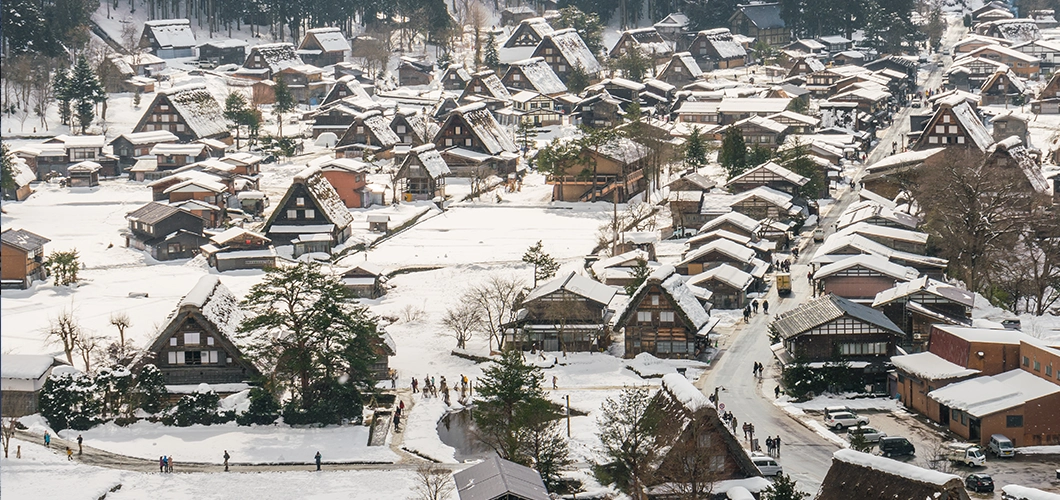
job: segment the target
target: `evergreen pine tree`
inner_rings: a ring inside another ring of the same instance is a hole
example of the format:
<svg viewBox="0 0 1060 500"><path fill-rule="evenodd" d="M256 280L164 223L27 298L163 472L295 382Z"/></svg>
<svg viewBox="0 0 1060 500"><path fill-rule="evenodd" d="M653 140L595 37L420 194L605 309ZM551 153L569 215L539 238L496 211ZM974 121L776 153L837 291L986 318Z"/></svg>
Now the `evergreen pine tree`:
<svg viewBox="0 0 1060 500"><path fill-rule="evenodd" d="M166 408L166 401L168 397L168 391L165 384L165 378L161 371L153 364L148 364L143 366L136 380L136 406L148 413L152 414L157 413Z"/></svg>
<svg viewBox="0 0 1060 500"><path fill-rule="evenodd" d="M775 477L772 484L762 492L762 500L802 500L810 496L808 494L800 491L796 487L796 481L786 474L782 474Z"/></svg>
<svg viewBox="0 0 1060 500"><path fill-rule="evenodd" d="M516 133L517 136L524 153L529 150L534 143L534 139L538 134L539 132L536 125L530 120L520 120Z"/></svg>
<svg viewBox="0 0 1060 500"><path fill-rule="evenodd" d="M246 120L247 106L246 98L242 94L233 91L228 94L225 101L225 105L224 116L235 125L236 131L236 149L239 149L240 133L240 128Z"/></svg>
<svg viewBox="0 0 1060 500"><path fill-rule="evenodd" d="M182 396L177 405L171 418L173 425L185 427L197 424L204 425L210 425L217 422L220 397L211 389L195 391L195 393Z"/></svg>
<svg viewBox="0 0 1060 500"><path fill-rule="evenodd" d="M67 70L61 69L57 70L53 82L53 90L58 106L61 124L66 125L71 125L71 104L74 99L73 93L71 87L70 75Z"/></svg>
<svg viewBox="0 0 1060 500"><path fill-rule="evenodd" d="M103 405L102 397L92 378L88 375L71 368L67 368L51 375L45 383L39 395L39 408L42 415L53 429L58 430L69 428L76 430L86 430L99 423Z"/></svg>
<svg viewBox="0 0 1060 500"><path fill-rule="evenodd" d="M645 259L638 257L635 262L634 266L630 268L630 272L631 280L624 287L627 296L632 297L636 292L636 291L652 272Z"/></svg>
<svg viewBox="0 0 1060 500"><path fill-rule="evenodd" d="M0 144L0 188L7 190L17 188L12 158L6 144Z"/></svg>
<svg viewBox="0 0 1060 500"><path fill-rule="evenodd" d="M684 146L685 160L685 166L695 170L707 164L707 146L698 126L694 126Z"/></svg>
<svg viewBox="0 0 1060 500"><path fill-rule="evenodd" d="M533 423L540 422L543 416L551 414L550 405L546 399L540 383L542 376L540 369L525 363L521 351L508 349L484 371L483 376L476 387L478 395L474 419L479 431L479 439L505 459L523 463L527 462L520 451L523 444L520 439L520 432Z"/></svg>
<svg viewBox="0 0 1060 500"><path fill-rule="evenodd" d="M864 435L864 432L859 422L857 427L849 430L850 446L854 450L867 453L870 452L873 447L872 443L868 442Z"/></svg>
<svg viewBox="0 0 1060 500"><path fill-rule="evenodd" d="M560 266L553 257L543 251L540 239L536 244L529 247L522 257L522 261L534 267L534 287L536 288L539 281L547 280L555 276Z"/></svg>
<svg viewBox="0 0 1060 500"><path fill-rule="evenodd" d="M69 84L73 99L76 117L82 134L86 132L87 128L95 118L95 105L106 100L107 95L101 83L85 57L81 55L77 60L72 73Z"/></svg>
<svg viewBox="0 0 1060 500"><path fill-rule="evenodd" d="M584 89L590 85L590 76L580 63L576 63L571 69L568 75L566 84L569 91L573 94L580 94Z"/></svg>
<svg viewBox="0 0 1060 500"><path fill-rule="evenodd" d="M251 388L249 396L250 404L246 412L236 417L237 424L242 426L257 425L269 425L274 423L279 416L280 406L275 397L271 392L259 387Z"/></svg>
<svg viewBox="0 0 1060 500"><path fill-rule="evenodd" d="M291 111L295 108L296 104L295 100L288 86L283 79L279 79L274 88L275 102L273 106L273 110L276 115L278 130L278 137L283 137L282 127L284 119L284 114Z"/></svg>
<svg viewBox="0 0 1060 500"><path fill-rule="evenodd" d="M491 30L488 34L485 44L483 59L483 64L488 68L492 70L496 70L500 64L498 52L496 36Z"/></svg>
<svg viewBox="0 0 1060 500"><path fill-rule="evenodd" d="M719 157L719 161L726 170L730 179L744 172L747 168L747 149L741 131L735 127L729 127L724 133Z"/></svg>

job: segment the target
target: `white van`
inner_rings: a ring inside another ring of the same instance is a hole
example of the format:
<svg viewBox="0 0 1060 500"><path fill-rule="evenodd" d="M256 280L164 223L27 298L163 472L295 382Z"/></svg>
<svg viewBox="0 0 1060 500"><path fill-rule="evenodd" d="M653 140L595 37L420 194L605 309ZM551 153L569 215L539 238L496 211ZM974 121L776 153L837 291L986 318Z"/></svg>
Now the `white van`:
<svg viewBox="0 0 1060 500"><path fill-rule="evenodd" d="M1000 434L993 434L988 444L988 450L997 457L1014 457L1014 446L1011 440Z"/></svg>
<svg viewBox="0 0 1060 500"><path fill-rule="evenodd" d="M763 455L756 454L751 457L752 461L763 476L777 476L783 474L782 466L772 457Z"/></svg>

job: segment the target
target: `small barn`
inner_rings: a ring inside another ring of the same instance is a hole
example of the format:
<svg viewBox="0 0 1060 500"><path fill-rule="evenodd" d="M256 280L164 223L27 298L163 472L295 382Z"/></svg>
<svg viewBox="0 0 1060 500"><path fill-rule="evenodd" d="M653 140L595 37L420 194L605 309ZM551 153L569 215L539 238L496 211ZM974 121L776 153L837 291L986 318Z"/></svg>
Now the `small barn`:
<svg viewBox="0 0 1060 500"><path fill-rule="evenodd" d="M68 167L68 183L69 187L95 187L99 185L99 176L102 166L98 163L91 161L84 161Z"/></svg>
<svg viewBox="0 0 1060 500"><path fill-rule="evenodd" d="M381 266L367 262L362 262L343 272L341 278L342 284L358 298L377 298L384 294L382 284L385 279L385 275Z"/></svg>
<svg viewBox="0 0 1060 500"><path fill-rule="evenodd" d="M395 181L400 181L400 190L405 201L430 200L440 197L445 198L445 179L451 172L445 160L435 148L434 144L428 143L412 149L406 157L395 176Z"/></svg>
<svg viewBox="0 0 1060 500"><path fill-rule="evenodd" d="M491 500L495 499L514 500L547 500L551 498L538 472L528 467L511 462L493 455L487 459L453 475L460 500Z"/></svg>
<svg viewBox="0 0 1060 500"><path fill-rule="evenodd" d="M149 50L161 59L169 59L189 57L194 57L195 37L188 19L165 19L146 21L139 43L140 48Z"/></svg>
<svg viewBox="0 0 1060 500"><path fill-rule="evenodd" d="M43 264L45 258L44 247L50 240L31 232L21 229L13 229L9 228L0 233L0 283L3 288L11 288L26 289L36 280L42 281L48 278L47 269Z"/></svg>
<svg viewBox="0 0 1060 500"><path fill-rule="evenodd" d="M210 265L220 272L241 269L262 269L276 266L276 252L271 244L271 240L260 233L238 227L232 227L218 234L211 236L208 244L203 245L200 249Z"/></svg>
<svg viewBox="0 0 1060 500"><path fill-rule="evenodd" d="M951 500L969 500L969 495L965 490L963 481L960 476L922 468L914 465L849 449L841 449L834 453L832 463L816 498L818 500L837 500L855 498L862 500L925 499Z"/></svg>
<svg viewBox="0 0 1060 500"><path fill-rule="evenodd" d="M62 364L51 355L25 355L3 354L0 358L0 404L2 417L7 418L20 417L34 414L38 412L38 394L54 367Z"/></svg>

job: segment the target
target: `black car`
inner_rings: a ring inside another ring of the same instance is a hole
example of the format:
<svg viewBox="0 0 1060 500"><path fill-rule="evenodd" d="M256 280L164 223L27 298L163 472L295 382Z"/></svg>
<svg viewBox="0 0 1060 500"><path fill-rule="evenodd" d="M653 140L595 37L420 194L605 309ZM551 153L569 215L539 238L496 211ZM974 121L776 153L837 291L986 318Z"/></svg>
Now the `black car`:
<svg viewBox="0 0 1060 500"><path fill-rule="evenodd" d="M915 455L915 446L903 437L891 436L880 438L878 446L881 454L886 457L899 456L910 456Z"/></svg>
<svg viewBox="0 0 1060 500"><path fill-rule="evenodd" d="M994 492L994 484L992 478L986 474L970 474L965 480L965 484L966 488L978 493L987 492Z"/></svg>

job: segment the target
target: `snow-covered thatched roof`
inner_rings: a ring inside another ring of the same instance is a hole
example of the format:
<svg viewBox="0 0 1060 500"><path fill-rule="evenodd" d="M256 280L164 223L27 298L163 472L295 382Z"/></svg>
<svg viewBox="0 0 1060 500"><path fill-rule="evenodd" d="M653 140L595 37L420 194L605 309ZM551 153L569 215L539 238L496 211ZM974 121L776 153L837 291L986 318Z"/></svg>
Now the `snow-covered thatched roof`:
<svg viewBox="0 0 1060 500"><path fill-rule="evenodd" d="M221 105L202 84L193 84L160 91L160 95L166 96L176 111L184 120L197 137L206 137L228 133L228 123ZM148 113L152 110L148 109Z"/></svg>
<svg viewBox="0 0 1060 500"><path fill-rule="evenodd" d="M164 49L175 48L189 48L195 46L195 38L188 19L167 19L146 21L144 30L150 33L153 37L157 46Z"/></svg>
<svg viewBox="0 0 1060 500"><path fill-rule="evenodd" d="M597 73L601 70L601 66L597 59L574 28L561 29L543 37L550 40L560 52L561 56L572 66L581 66L588 74L592 75Z"/></svg>

